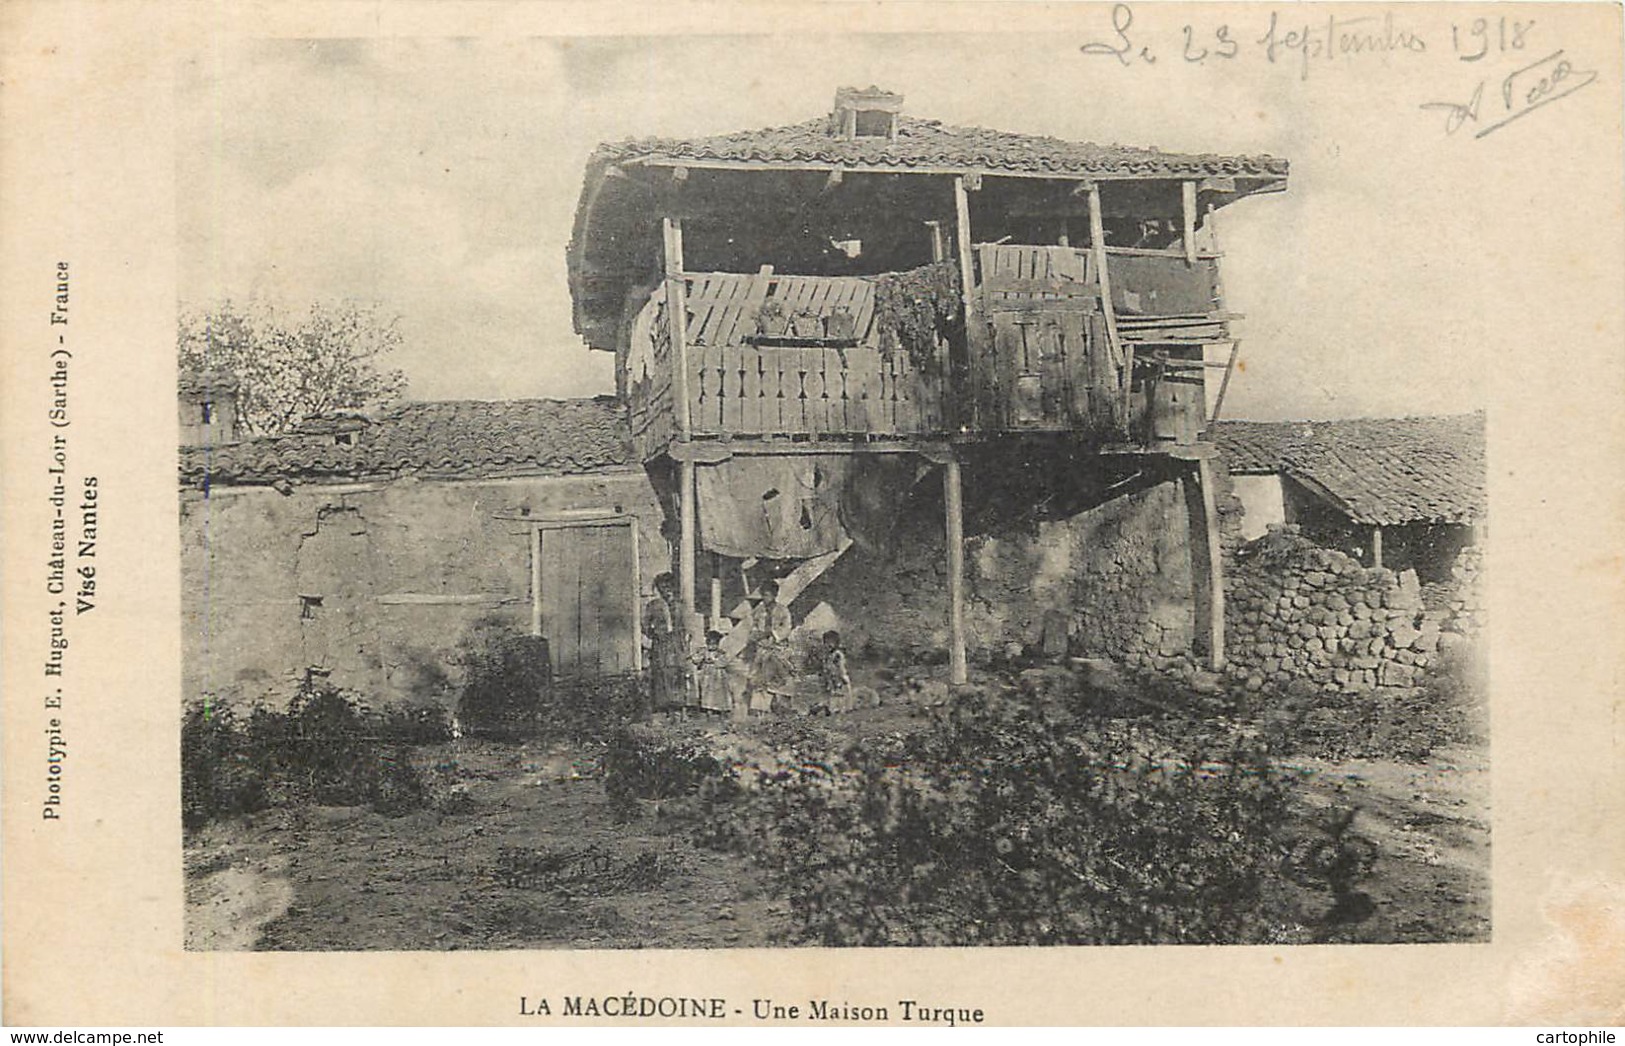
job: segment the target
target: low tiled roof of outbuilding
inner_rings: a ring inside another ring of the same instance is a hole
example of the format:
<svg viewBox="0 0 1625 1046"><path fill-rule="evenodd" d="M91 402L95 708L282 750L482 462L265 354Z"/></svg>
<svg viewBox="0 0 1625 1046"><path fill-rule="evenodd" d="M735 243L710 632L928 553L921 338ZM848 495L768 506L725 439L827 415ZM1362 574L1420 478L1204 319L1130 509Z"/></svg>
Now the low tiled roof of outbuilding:
<svg viewBox="0 0 1625 1046"><path fill-rule="evenodd" d="M653 159L733 162L770 165L831 164L858 169L868 167L948 168L1034 174L1108 175L1150 177L1231 176L1286 177L1290 166L1285 159L1263 156L1170 153L1151 148L1063 140L1054 137L944 124L935 120L899 115L897 136L844 138L832 134L828 116L784 126L687 139L650 137L603 144L593 158L598 164Z"/></svg>
<svg viewBox="0 0 1625 1046"><path fill-rule="evenodd" d="M1282 473L1329 499L1354 522L1382 526L1422 523L1474 524L1486 515L1483 413L1449 416L1280 422L1220 421L1211 433L1231 473Z"/></svg>
<svg viewBox="0 0 1625 1046"><path fill-rule="evenodd" d="M356 413L312 419L293 432L223 444L181 448L180 477L184 485L225 484L260 484L307 479L375 478L414 474L429 474L472 478L530 471L581 473L633 463L624 408L611 397L566 400L530 399L495 401L466 400L405 402L372 419Z"/></svg>

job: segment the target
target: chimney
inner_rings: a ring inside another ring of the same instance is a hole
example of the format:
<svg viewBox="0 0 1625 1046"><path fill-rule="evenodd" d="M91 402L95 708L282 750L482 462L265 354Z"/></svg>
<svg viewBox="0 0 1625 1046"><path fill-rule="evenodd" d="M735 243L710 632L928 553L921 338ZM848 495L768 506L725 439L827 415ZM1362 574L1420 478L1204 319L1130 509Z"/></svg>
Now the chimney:
<svg viewBox="0 0 1625 1046"><path fill-rule="evenodd" d="M182 373L178 385L178 407L181 444L185 446L200 445L215 445L234 442L237 437L237 404L238 384L234 377L220 372Z"/></svg>
<svg viewBox="0 0 1625 1046"><path fill-rule="evenodd" d="M836 137L850 140L872 138L895 139L897 134L897 118L903 103L903 95L886 91L873 86L866 89L843 87L836 91L831 133Z"/></svg>

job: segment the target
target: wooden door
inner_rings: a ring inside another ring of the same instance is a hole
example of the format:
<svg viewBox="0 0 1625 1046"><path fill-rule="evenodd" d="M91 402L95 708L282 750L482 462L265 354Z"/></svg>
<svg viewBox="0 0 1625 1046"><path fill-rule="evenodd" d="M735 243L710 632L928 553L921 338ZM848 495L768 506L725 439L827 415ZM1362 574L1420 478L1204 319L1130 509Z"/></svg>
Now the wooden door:
<svg viewBox="0 0 1625 1046"><path fill-rule="evenodd" d="M542 633L548 640L555 675L603 676L632 672L636 668L638 591L632 526L627 524L550 527L541 532L540 604Z"/></svg>

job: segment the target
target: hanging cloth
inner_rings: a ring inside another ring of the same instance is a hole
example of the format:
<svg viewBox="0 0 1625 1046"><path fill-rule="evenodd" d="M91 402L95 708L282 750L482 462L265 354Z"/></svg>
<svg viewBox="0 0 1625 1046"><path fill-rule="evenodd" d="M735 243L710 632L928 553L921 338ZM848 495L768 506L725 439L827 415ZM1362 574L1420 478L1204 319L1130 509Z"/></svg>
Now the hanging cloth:
<svg viewBox="0 0 1625 1046"><path fill-rule="evenodd" d="M736 457L714 465L700 465L695 469L700 546L711 552L736 558L807 559L838 549L848 537L841 520L840 505L849 472L849 460L839 455L789 455L769 457Z"/></svg>

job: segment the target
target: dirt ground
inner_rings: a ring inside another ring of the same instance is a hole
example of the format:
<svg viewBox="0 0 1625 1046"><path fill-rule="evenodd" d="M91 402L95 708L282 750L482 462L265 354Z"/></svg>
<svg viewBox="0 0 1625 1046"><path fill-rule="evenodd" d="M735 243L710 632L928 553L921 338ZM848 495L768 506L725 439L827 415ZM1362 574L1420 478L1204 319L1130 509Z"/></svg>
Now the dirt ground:
<svg viewBox="0 0 1625 1046"><path fill-rule="evenodd" d="M787 908L748 861L694 845L690 827L665 816L659 803L644 803L639 818L619 824L592 768L566 750L465 740L417 749L415 760L430 779L436 800L432 808L393 818L359 807L307 807L270 811L209 825L187 840L187 946L194 949L350 950L447 950L503 948L697 948L782 946L791 927ZM1424 764L1371 760L1291 759L1300 816L1308 819L1335 808L1357 807L1353 829L1376 843L1380 852L1371 880L1360 886L1374 905L1368 917L1337 929L1330 941L1389 943L1489 939L1488 763L1482 750L1459 748L1438 751ZM907 731L924 717L918 706L886 706L841 718L842 729L858 735ZM1282 942L1307 940L1303 927L1285 926Z"/></svg>

